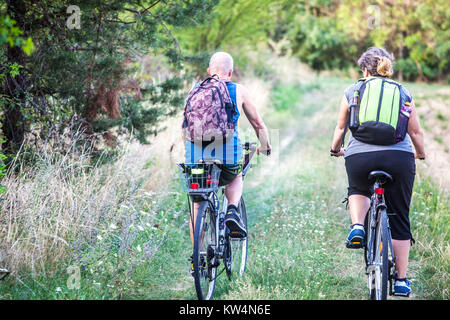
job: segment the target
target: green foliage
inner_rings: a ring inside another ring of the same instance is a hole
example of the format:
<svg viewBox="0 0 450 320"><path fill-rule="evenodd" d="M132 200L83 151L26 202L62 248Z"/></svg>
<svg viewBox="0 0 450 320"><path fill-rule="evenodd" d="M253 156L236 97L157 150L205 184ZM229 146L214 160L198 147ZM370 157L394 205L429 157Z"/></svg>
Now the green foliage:
<svg viewBox="0 0 450 320"><path fill-rule="evenodd" d="M17 25L16 20L12 19L7 15L5 16L0 16L0 46L6 43L11 47L17 46L22 48L24 52L28 55L34 50L34 45L31 37L27 37L26 39L22 37L23 32Z"/></svg>
<svg viewBox="0 0 450 320"><path fill-rule="evenodd" d="M293 54L316 70L332 69L337 68L343 68L349 65L349 43L348 38L337 29L336 24L336 19L325 16L315 16L307 11L305 14L297 15L294 19L293 23L287 34L288 37L291 41L291 47Z"/></svg>
<svg viewBox="0 0 450 320"><path fill-rule="evenodd" d="M16 21L7 15L3 16L0 16L0 46L6 44L10 47L21 47L24 52L28 55L34 50L34 45L30 37L26 38L22 38L23 32L16 24ZM15 78L19 73L23 66L16 62L10 63L4 60L0 53L1 68L0 66L0 86L4 86L6 75ZM0 181L4 178L6 171L6 165L4 161L8 158L0 151ZM6 104L14 102L7 98L9 96L0 93L0 111L3 111ZM7 141L2 137L1 126L1 122L3 119L3 112L0 112L0 145ZM0 183L0 194L4 193L7 189Z"/></svg>
<svg viewBox="0 0 450 320"><path fill-rule="evenodd" d="M395 65L394 68L398 71L403 73L403 76L404 80L410 81L416 79L418 75L418 71L417 66L413 59L409 58L405 58L407 59L399 59L395 61Z"/></svg>
<svg viewBox="0 0 450 320"><path fill-rule="evenodd" d="M211 19L202 23L195 23L176 30L176 34L180 41L181 45L185 52L185 61L190 62L195 72L202 75L207 67L208 60L212 52L220 49L233 48L234 55L236 59L236 65L245 66L245 63L239 63L240 56L251 51L255 50L257 44L268 40L268 34L274 27L275 16L277 12L278 1L262 0L239 0L225 1L221 0L213 10Z"/></svg>
<svg viewBox="0 0 450 320"><path fill-rule="evenodd" d="M375 45L384 47L391 51L399 62L397 66L398 75L402 74L408 81L418 78L424 80L431 80L444 79L450 71L449 57L450 53L450 34L448 30L450 15L447 2L443 0L434 1L428 0L417 2L407 2L396 0L389 3L381 1L374 2L369 0L361 1L346 0L340 2L335 13L338 19L337 25L357 48L358 55L369 46Z"/></svg>
<svg viewBox="0 0 450 320"><path fill-rule="evenodd" d="M290 52L315 70L356 68L355 63L360 54L370 46L379 46L387 48L397 58L396 75L408 80L445 80L450 71L450 33L448 29L450 13L446 0L411 2L397 0L391 2L366 0L362 1L348 0L340 1L330 0L297 1L285 0L272 1L263 13L252 7L256 11L252 18L256 23L247 23L244 17L238 28L246 28L250 30L248 38L239 37L239 31L228 32L228 43L237 43L237 47L268 37L275 42L285 42L283 53ZM240 17L236 11L224 9L231 6L228 1L222 1L217 8L225 8L218 13L229 19L216 18L216 24L211 28L205 24L198 26L196 30L206 30L200 33L207 36L196 38L194 49L200 50L204 48L216 49L220 47L215 39L219 29L223 26L225 31L227 22ZM233 1L235 7L243 6L251 1ZM261 23L259 18L267 19L271 22ZM195 38L197 33L190 35ZM197 39L203 39L202 43Z"/></svg>

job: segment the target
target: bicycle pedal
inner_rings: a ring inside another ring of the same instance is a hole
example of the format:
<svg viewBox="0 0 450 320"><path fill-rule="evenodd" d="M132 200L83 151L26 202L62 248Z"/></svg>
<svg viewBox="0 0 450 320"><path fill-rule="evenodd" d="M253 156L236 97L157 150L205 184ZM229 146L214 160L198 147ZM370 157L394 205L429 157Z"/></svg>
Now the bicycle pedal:
<svg viewBox="0 0 450 320"><path fill-rule="evenodd" d="M246 237L245 233L244 233L240 231L230 231L229 234L230 238L237 239L242 239Z"/></svg>
<svg viewBox="0 0 450 320"><path fill-rule="evenodd" d="M364 242L362 241L353 241L355 242L346 241L346 247L350 249L359 249L364 247Z"/></svg>
<svg viewBox="0 0 450 320"><path fill-rule="evenodd" d="M395 293L391 294L392 296L404 298L409 298L410 294L410 292L406 294L397 294Z"/></svg>

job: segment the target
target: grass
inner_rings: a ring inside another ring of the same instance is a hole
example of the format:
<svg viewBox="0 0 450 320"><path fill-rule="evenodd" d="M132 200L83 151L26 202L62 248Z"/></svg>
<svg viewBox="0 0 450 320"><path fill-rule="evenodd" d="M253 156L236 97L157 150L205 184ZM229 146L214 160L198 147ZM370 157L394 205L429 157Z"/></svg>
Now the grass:
<svg viewBox="0 0 450 320"><path fill-rule="evenodd" d="M37 167L24 169L17 175L11 173L4 182L8 189L0 214L3 264L14 270L14 274L0 284L0 299L196 299L187 259L191 255L185 194L181 192L174 167L165 170L164 177L169 180L168 186L155 192L147 191L144 185L157 183L160 178L158 155L142 156L145 152L137 150L137 155L127 150L121 151L115 164L92 165L84 158L53 159L51 155L43 156ZM337 109L343 90L352 81L335 78L319 78L306 83L279 83L274 89L264 118L270 128L279 128L279 154L272 160L260 157L246 179L244 192L249 218L249 253L247 270L243 277L229 282L224 275L217 282L215 299L366 299L365 279L362 250L346 250L344 243L350 220L342 201L346 194L346 178L343 159L330 159L328 151L337 113ZM411 252L410 275L413 279L414 299L449 299L449 196L419 171L416 181L411 209L412 232L416 240Z"/></svg>

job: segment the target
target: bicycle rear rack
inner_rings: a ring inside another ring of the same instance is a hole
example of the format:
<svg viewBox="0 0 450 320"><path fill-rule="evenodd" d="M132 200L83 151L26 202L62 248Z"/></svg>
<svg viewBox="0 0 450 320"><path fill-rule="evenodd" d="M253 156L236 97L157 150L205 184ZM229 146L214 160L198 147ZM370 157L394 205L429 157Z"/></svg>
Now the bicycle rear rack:
<svg viewBox="0 0 450 320"><path fill-rule="evenodd" d="M219 181L221 170L216 164L206 163L201 163L185 164L178 164L180 178L183 191L191 195L202 194L206 194L212 192L216 192L219 188Z"/></svg>

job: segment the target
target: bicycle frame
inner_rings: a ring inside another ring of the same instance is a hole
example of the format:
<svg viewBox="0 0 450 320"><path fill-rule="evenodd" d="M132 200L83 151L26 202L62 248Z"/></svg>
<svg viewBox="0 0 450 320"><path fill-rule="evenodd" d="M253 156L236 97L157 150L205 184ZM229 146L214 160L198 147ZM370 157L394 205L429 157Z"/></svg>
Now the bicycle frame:
<svg viewBox="0 0 450 320"><path fill-rule="evenodd" d="M225 217L225 213L227 209L228 205L228 200L225 194L225 188L221 187L219 190L222 194L221 210L219 212L219 206L217 194L213 194L216 201L214 207L215 209L214 218L216 221L216 239L218 239L217 251L214 259L223 259L224 257L226 245L226 229L224 223ZM251 152L245 155L244 164L242 172L242 176L243 180L251 165L251 161L256 150L256 144L245 143L244 149ZM217 262L214 260L215 264Z"/></svg>

